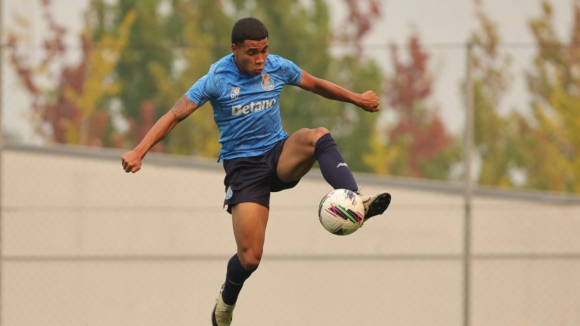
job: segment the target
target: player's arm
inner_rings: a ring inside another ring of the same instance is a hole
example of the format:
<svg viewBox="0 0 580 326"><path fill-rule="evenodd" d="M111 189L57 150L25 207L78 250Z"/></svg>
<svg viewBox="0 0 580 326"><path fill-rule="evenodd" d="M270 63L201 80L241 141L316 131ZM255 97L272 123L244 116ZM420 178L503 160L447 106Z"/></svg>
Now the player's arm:
<svg viewBox="0 0 580 326"><path fill-rule="evenodd" d="M126 153L122 156L122 163L124 171L134 173L140 170L142 160L150 149L156 144L167 136L167 135L177 124L199 108L199 106L191 101L186 95L183 95L174 105L171 109L158 120L141 141L133 150Z"/></svg>
<svg viewBox="0 0 580 326"><path fill-rule="evenodd" d="M323 79L317 78L302 70L301 73L301 82L297 85L301 88L322 96L329 99L351 103L356 105L367 111L371 112L380 111L378 96L371 90L361 94L353 92L333 83Z"/></svg>

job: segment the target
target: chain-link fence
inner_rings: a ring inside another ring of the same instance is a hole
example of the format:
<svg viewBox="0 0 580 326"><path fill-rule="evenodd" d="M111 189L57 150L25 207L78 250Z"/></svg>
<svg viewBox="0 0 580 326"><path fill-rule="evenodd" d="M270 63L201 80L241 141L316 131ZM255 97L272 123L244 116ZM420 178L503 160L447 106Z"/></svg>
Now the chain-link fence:
<svg viewBox="0 0 580 326"><path fill-rule="evenodd" d="M386 174L356 173L357 181L369 193L388 190L394 199L386 214L375 218L354 234L341 238L325 232L315 216L319 200L330 188L314 168L295 189L274 194L264 256L259 269L246 283L235 312L235 325L408 325L535 326L580 324L580 198L578 194L580 140L568 122L577 120L577 55L573 47L550 45L551 52L534 44L498 44L492 56L477 42L471 46L471 64L467 66L468 48L463 44L423 44L419 53L427 53L426 68L422 75L403 44L399 46L402 76L394 69L390 45L368 44L363 57L374 59L384 72L381 94L383 113L377 116L378 140L386 150L372 153L369 169ZM13 56L15 48L3 48L2 103L4 145L0 163L0 326L57 325L206 325L224 276L228 258L236 251L229 216L223 209L223 169L214 159L149 153L139 174L124 174L119 159L124 150L99 147L127 145L124 133L138 138L145 131L134 122L152 123L147 94L142 94L143 105L135 122L123 118L122 101L111 96L98 103L108 108L83 120L71 106L99 97L72 84L50 84L60 66L76 67L85 49L72 46L45 71L53 72L38 79L38 89L25 82L33 71L21 70L24 58L41 63L46 49L29 44L19 49L21 57ZM412 106L390 101L406 91L401 85L415 75L419 87L428 82L429 96L412 98ZM393 131L402 120L408 128L418 121L431 121L402 136ZM155 49L128 48L138 58ZM203 117L195 125L216 131ZM112 67L101 66L91 73L99 76ZM190 49L179 48L181 66ZM95 147L49 144L68 141ZM182 131L182 139L206 140ZM442 133L433 117L436 113L444 124ZM211 154L212 146L206 146L195 153ZM429 156L433 147L445 156ZM401 162L415 168L399 168ZM349 156L349 146L340 147ZM166 147L184 145L178 141ZM428 180L434 176L445 181Z"/></svg>
<svg viewBox="0 0 580 326"><path fill-rule="evenodd" d="M223 173L218 163L164 155L148 155L143 170L133 176L122 172L118 151L62 147L41 148L10 144L3 153L3 242L2 275L3 325L157 324L190 325L210 324L208 317L223 279L228 258L235 250L229 216L221 207L223 196ZM316 216L318 200L329 188L315 169L295 189L274 195L263 263L244 288L236 312L236 323L243 325L462 325L465 271L463 262L464 200L460 187L440 182L413 181L358 174L356 179L370 192L387 189L394 195L388 213L365 225L359 232L347 237L332 236L320 226ZM475 191L473 202L471 274L469 297L471 325L575 325L578 321L580 250L577 234L580 224L580 202L577 198L481 189Z"/></svg>

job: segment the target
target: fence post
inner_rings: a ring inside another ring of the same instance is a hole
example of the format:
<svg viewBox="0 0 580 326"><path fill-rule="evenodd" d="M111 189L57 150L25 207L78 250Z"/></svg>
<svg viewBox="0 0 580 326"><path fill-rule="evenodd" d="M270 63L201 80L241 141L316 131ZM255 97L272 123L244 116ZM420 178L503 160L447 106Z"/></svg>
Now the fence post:
<svg viewBox="0 0 580 326"><path fill-rule="evenodd" d="M466 81L465 85L466 89L465 108L466 106L464 145L464 167L465 171L464 190L464 215L463 256L463 326L470 326L471 290L471 218L471 211L473 186L472 175L472 160L473 148L474 126L474 103L471 59L473 45L470 40L466 45Z"/></svg>
<svg viewBox="0 0 580 326"><path fill-rule="evenodd" d="M3 27L3 8L4 2L0 0L0 326L3 325L3 285L3 248L3 211L2 190L3 182L2 165L3 145L4 147L3 138L3 130L2 126L3 122L2 115L3 111L3 107L2 103L3 99L3 79L2 81L4 58L4 50Z"/></svg>

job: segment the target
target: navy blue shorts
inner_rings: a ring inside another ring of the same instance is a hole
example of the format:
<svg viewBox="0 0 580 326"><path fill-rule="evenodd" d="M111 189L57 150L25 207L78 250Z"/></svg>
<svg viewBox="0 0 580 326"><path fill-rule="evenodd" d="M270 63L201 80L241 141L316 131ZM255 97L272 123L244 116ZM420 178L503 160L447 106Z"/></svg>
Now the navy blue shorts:
<svg viewBox="0 0 580 326"><path fill-rule="evenodd" d="M295 187L299 182L299 180L288 183L282 182L278 177L276 172L279 159L286 139L282 139L272 149L263 155L252 157L237 158L229 160L224 160L223 164L226 175L224 181L226 196L224 202L224 206L228 206L227 210L231 215L231 208L238 203L247 202L257 203L269 209L270 195L271 192L276 192Z"/></svg>

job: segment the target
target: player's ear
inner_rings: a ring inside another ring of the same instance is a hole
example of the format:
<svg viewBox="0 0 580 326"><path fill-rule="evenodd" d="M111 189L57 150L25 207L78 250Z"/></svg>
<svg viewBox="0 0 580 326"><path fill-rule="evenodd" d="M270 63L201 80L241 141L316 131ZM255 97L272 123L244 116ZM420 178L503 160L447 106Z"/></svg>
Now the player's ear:
<svg viewBox="0 0 580 326"><path fill-rule="evenodd" d="M231 45L231 49L234 54L237 55L238 48L237 47L235 43L232 43Z"/></svg>

